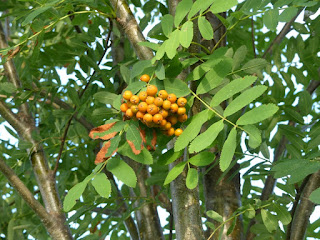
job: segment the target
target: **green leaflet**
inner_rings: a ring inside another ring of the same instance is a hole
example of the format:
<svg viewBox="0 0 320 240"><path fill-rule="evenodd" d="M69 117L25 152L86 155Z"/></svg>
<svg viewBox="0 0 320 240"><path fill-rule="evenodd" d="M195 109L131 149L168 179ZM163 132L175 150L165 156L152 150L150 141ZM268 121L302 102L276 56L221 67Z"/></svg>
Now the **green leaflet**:
<svg viewBox="0 0 320 240"><path fill-rule="evenodd" d="M261 133L259 129L256 126L252 125L247 125L242 128L244 129L247 134L248 132L249 138L249 143L248 143L251 148L256 148L260 145L262 141L261 137Z"/></svg>
<svg viewBox="0 0 320 240"><path fill-rule="evenodd" d="M186 147L189 143L191 141L196 137L201 129L202 125L208 120L208 114L209 110L208 109L199 113L193 117L191 121L187 127L183 132L178 138L176 142L175 141L174 151L179 151Z"/></svg>
<svg viewBox="0 0 320 240"><path fill-rule="evenodd" d="M175 179L181 174L184 169L187 162L181 162L179 163L170 170L164 182L164 185L166 185L173 181Z"/></svg>
<svg viewBox="0 0 320 240"><path fill-rule="evenodd" d="M261 209L261 214L263 222L265 226L270 233L274 231L278 228L278 222L277 218L268 211L264 209Z"/></svg>
<svg viewBox="0 0 320 240"><path fill-rule="evenodd" d="M178 27L183 19L184 19L187 14L191 8L193 4L193 1L191 0L183 0L177 5L176 10L176 11L174 19L174 23L175 27Z"/></svg>
<svg viewBox="0 0 320 240"><path fill-rule="evenodd" d="M117 96L116 94L106 91L100 91L96 93L93 96L93 98L99 102L104 104L108 104L112 105L114 100Z"/></svg>
<svg viewBox="0 0 320 240"><path fill-rule="evenodd" d="M126 139L132 142L133 142L134 145L136 150L141 150L142 140L139 129L138 128L138 122L136 121L130 121L129 126L128 124L128 129L126 131Z"/></svg>
<svg viewBox="0 0 320 240"><path fill-rule="evenodd" d="M181 30L177 29L171 33L168 40L164 41L166 42L165 49L165 51L168 57L169 58L171 59L176 55L177 49L180 43L179 40L180 31Z"/></svg>
<svg viewBox="0 0 320 240"><path fill-rule="evenodd" d="M125 162L118 157L114 157L110 159L109 159L107 164L106 166L107 170L111 172L114 175L121 181L128 186L134 188L136 185L137 180L136 175L133 169Z"/></svg>
<svg viewBox="0 0 320 240"><path fill-rule="evenodd" d="M227 99L231 97L235 94L239 92L240 92L248 87L252 84L254 83L257 78L253 76L246 76L243 78L239 78L232 81L225 86L217 92L214 96L211 101L210 106L217 106L222 102Z"/></svg>
<svg viewBox="0 0 320 240"><path fill-rule="evenodd" d="M203 38L207 40L211 40L213 37L213 30L211 25L207 19L203 16L202 16L198 18L198 24L199 30Z"/></svg>
<svg viewBox="0 0 320 240"><path fill-rule="evenodd" d="M223 222L223 217L218 213L212 210L210 210L206 212L206 215L210 218L221 223Z"/></svg>
<svg viewBox="0 0 320 240"><path fill-rule="evenodd" d="M192 41L193 37L193 22L191 21L187 21L187 22L183 24L181 30L179 34L179 41L182 46L186 48L188 48L190 45Z"/></svg>
<svg viewBox="0 0 320 240"><path fill-rule="evenodd" d="M221 120L211 125L206 131L202 133L193 140L190 145L189 150L190 153L199 152L201 151L212 144L212 143L216 138L220 132L223 128L224 127L223 120Z"/></svg>
<svg viewBox="0 0 320 240"><path fill-rule="evenodd" d="M91 182L95 189L99 195L105 198L107 198L110 196L111 192L111 184L107 177L105 173L98 173L92 180Z"/></svg>
<svg viewBox="0 0 320 240"><path fill-rule="evenodd" d="M276 202L273 206L274 209L277 214L278 219L282 222L283 225L288 225L291 221L292 220L291 216L286 207L281 205L277 203Z"/></svg>
<svg viewBox="0 0 320 240"><path fill-rule="evenodd" d="M84 191L87 185L87 182L83 181L83 182L78 183L71 188L68 192L64 200L63 204L63 208L65 212L66 212L70 211L75 204L76 204L76 200L80 198L80 197Z"/></svg>
<svg viewBox="0 0 320 240"><path fill-rule="evenodd" d="M239 3L238 2L237 0L215 0L210 9L211 12L214 13L219 13L224 12L228 10L234 6L235 6Z"/></svg>
<svg viewBox="0 0 320 240"><path fill-rule="evenodd" d="M179 79L175 79L176 78L172 79L166 79L164 82L164 86L166 90L169 94L171 93L175 93L175 94L178 98L184 96L188 95L190 92L190 90L187 84L183 81Z"/></svg>
<svg viewBox="0 0 320 240"><path fill-rule="evenodd" d="M236 147L236 140L237 132L236 128L233 128L230 132L223 146L220 158L220 168L223 173L228 167L229 167L233 157Z"/></svg>
<svg viewBox="0 0 320 240"><path fill-rule="evenodd" d="M275 31L278 24L279 12L279 10L277 9L272 9L263 14L263 21L266 27L272 31Z"/></svg>
<svg viewBox="0 0 320 240"><path fill-rule="evenodd" d="M188 20L189 20L196 14L200 11L201 11L201 12L206 10L214 1L215 0L199 0L195 1L188 15Z"/></svg>
<svg viewBox="0 0 320 240"><path fill-rule="evenodd" d="M224 112L224 116L226 117L231 115L233 114L244 107L263 94L267 89L267 87L265 86L256 86L247 90L242 93L230 103L227 107Z"/></svg>
<svg viewBox="0 0 320 240"><path fill-rule="evenodd" d="M310 195L309 199L313 202L317 204L320 204L320 188L317 188L317 189L313 191Z"/></svg>
<svg viewBox="0 0 320 240"><path fill-rule="evenodd" d="M136 155L133 153L128 143L127 142L121 146L118 150L118 154L119 153L132 159L137 162L144 164L148 164L149 165L153 163L153 159L151 153L145 148L143 148L140 154Z"/></svg>
<svg viewBox="0 0 320 240"><path fill-rule="evenodd" d="M202 166L206 166L213 162L215 158L215 156L214 154L210 152L205 151L198 154L197 154L189 159L188 162L195 166L201 167Z"/></svg>
<svg viewBox="0 0 320 240"><path fill-rule="evenodd" d="M197 170L193 168L189 168L186 179L186 184L187 188L192 190L193 189L198 185L198 172Z"/></svg>
<svg viewBox="0 0 320 240"><path fill-rule="evenodd" d="M172 15L168 14L166 14L166 15L162 17L161 22L162 29L165 36L168 37L170 36L168 35L172 32L173 28L173 22L174 20Z"/></svg>
<svg viewBox="0 0 320 240"><path fill-rule="evenodd" d="M266 105L262 105L258 107L251 110L240 117L236 124L239 125L244 125L253 124L259 122L268 118L272 116L277 112L279 108L276 105L272 104L268 104Z"/></svg>

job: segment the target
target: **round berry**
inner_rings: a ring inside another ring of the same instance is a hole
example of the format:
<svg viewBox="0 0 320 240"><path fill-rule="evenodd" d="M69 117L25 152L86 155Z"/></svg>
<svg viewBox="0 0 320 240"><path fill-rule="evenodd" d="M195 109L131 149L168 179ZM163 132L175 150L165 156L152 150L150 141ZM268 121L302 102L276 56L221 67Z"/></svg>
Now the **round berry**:
<svg viewBox="0 0 320 240"><path fill-rule="evenodd" d="M140 100L138 96L137 95L133 95L130 99L130 102L133 104L138 104Z"/></svg>
<svg viewBox="0 0 320 240"><path fill-rule="evenodd" d="M174 133L175 135L176 136L180 136L182 134L183 130L181 128L177 128L179 129L176 129Z"/></svg>
<svg viewBox="0 0 320 240"><path fill-rule="evenodd" d="M177 101L178 106L180 107L184 107L186 105L187 101L187 99L183 97L180 97Z"/></svg>
<svg viewBox="0 0 320 240"><path fill-rule="evenodd" d="M130 99L133 95L131 91L127 90L123 93L123 98L126 100L130 100Z"/></svg>
<svg viewBox="0 0 320 240"><path fill-rule="evenodd" d="M188 118L189 117L185 114L180 115L178 117L178 121L181 122L185 122Z"/></svg>
<svg viewBox="0 0 320 240"><path fill-rule="evenodd" d="M143 120L145 123L149 123L153 121L153 116L151 114L147 113L146 113L143 118Z"/></svg>
<svg viewBox="0 0 320 240"><path fill-rule="evenodd" d="M160 124L163 119L162 115L158 113L154 115L153 118L153 122L157 124Z"/></svg>
<svg viewBox="0 0 320 240"><path fill-rule="evenodd" d="M149 104L149 105L154 103L155 98L152 96L148 96L146 99L146 103Z"/></svg>
<svg viewBox="0 0 320 240"><path fill-rule="evenodd" d="M165 100L163 103L162 108L166 110L169 110L171 106L171 102L169 100Z"/></svg>
<svg viewBox="0 0 320 240"><path fill-rule="evenodd" d="M146 91L141 91L138 96L140 97L138 98L142 101L145 101L148 95L147 95Z"/></svg>
<svg viewBox="0 0 320 240"><path fill-rule="evenodd" d="M155 115L159 111L157 106L153 104L149 104L151 105L148 105L147 110L148 113L152 115Z"/></svg>
<svg viewBox="0 0 320 240"><path fill-rule="evenodd" d="M163 99L160 97L156 97L154 101L154 104L159 107L161 107L163 103Z"/></svg>
<svg viewBox="0 0 320 240"><path fill-rule="evenodd" d="M139 111L136 113L136 118L141 121L143 120L144 114L143 112Z"/></svg>
<svg viewBox="0 0 320 240"><path fill-rule="evenodd" d="M177 99L176 95L174 94L169 94L167 98L167 101L168 99L171 103L175 103Z"/></svg>
<svg viewBox="0 0 320 240"><path fill-rule="evenodd" d="M172 113L176 113L177 112L179 107L178 106L176 103L172 103L170 107L170 112Z"/></svg>
<svg viewBox="0 0 320 240"><path fill-rule="evenodd" d="M156 86L154 85L150 85L147 87L147 91L146 91L149 96L154 96L157 92L158 90Z"/></svg>
<svg viewBox="0 0 320 240"><path fill-rule="evenodd" d="M171 128L167 130L167 135L170 136L174 135L175 131L173 127L171 127Z"/></svg>
<svg viewBox="0 0 320 240"><path fill-rule="evenodd" d="M168 94L166 90L160 90L158 94L158 96L164 100L167 98Z"/></svg>
<svg viewBox="0 0 320 240"><path fill-rule="evenodd" d="M128 109L129 108L127 103L123 103L122 105L121 103L120 110L125 113Z"/></svg>
<svg viewBox="0 0 320 240"><path fill-rule="evenodd" d="M143 113L147 111L148 104L145 102L140 102L138 106L139 111Z"/></svg>
<svg viewBox="0 0 320 240"><path fill-rule="evenodd" d="M129 110L128 108L125 114L128 118L129 118L133 117L134 113L132 111L130 107Z"/></svg>
<svg viewBox="0 0 320 240"><path fill-rule="evenodd" d="M186 113L186 108L184 107L179 107L177 111L178 116L179 115L182 115Z"/></svg>
<svg viewBox="0 0 320 240"><path fill-rule="evenodd" d="M145 82L149 82L150 80L150 76L147 74L143 74L140 78L141 81Z"/></svg>

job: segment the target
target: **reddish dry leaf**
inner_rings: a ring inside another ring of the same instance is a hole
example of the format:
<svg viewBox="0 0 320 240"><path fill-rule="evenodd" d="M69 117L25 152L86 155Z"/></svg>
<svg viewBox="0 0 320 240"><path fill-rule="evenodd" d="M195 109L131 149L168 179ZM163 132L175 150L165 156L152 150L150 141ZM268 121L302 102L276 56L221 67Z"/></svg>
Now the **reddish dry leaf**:
<svg viewBox="0 0 320 240"><path fill-rule="evenodd" d="M155 130L153 130L153 139L151 140L151 144L154 150L156 149L157 138L157 134Z"/></svg>
<svg viewBox="0 0 320 240"><path fill-rule="evenodd" d="M140 154L141 150L137 150L135 147L133 142L129 140L127 140L128 143L132 150L135 155L136 155ZM143 149L143 144L141 144L141 149Z"/></svg>
<svg viewBox="0 0 320 240"><path fill-rule="evenodd" d="M93 163L98 164L105 161L109 159L111 157L105 157L106 153L107 153L109 148L111 144L111 143L109 140L100 150L96 156L95 162ZM117 149L109 156L111 156L115 153L116 153L118 149Z"/></svg>
<svg viewBox="0 0 320 240"><path fill-rule="evenodd" d="M112 122L114 123L111 123L103 125L100 126L92 129L89 134L89 137L93 139L97 139L99 138L105 140L107 140L113 137L118 133L116 132L110 133L106 135L101 137L99 136L94 136L94 133L100 133L108 130L113 127L116 123L117 122Z"/></svg>
<svg viewBox="0 0 320 240"><path fill-rule="evenodd" d="M146 135L145 130L144 130L140 128L140 135L142 139L143 143L146 143Z"/></svg>

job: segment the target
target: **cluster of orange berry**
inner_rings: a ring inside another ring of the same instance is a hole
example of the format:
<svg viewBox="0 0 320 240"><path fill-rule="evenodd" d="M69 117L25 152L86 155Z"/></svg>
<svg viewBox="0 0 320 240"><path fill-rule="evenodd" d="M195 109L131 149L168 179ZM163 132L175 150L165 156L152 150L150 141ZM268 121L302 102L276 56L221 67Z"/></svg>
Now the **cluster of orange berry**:
<svg viewBox="0 0 320 240"><path fill-rule="evenodd" d="M184 122L188 119L185 106L187 102L186 98L182 97L177 99L176 95L172 93L168 94L166 90L162 90L158 91L157 87L153 85L148 85L146 91L140 91L139 95L135 95L130 91L128 90L123 93L123 99L126 100L120 107L120 110L124 113L126 118L131 119L131 118L140 120L141 122L145 124L149 127L158 127L164 131L166 135L170 136L174 135L179 136L184 131L180 128L175 129L173 126L179 122ZM147 82L151 79L148 75L145 74L141 76L140 80L144 81L146 79L150 79Z"/></svg>

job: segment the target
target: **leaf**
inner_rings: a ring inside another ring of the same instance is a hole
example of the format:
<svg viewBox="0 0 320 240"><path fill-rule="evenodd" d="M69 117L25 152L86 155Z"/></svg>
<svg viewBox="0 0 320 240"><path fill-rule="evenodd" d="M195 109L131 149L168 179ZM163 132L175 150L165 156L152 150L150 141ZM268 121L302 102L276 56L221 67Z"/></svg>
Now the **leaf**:
<svg viewBox="0 0 320 240"><path fill-rule="evenodd" d="M268 104L266 105L262 105L258 107L251 110L240 117L236 124L239 125L244 125L253 124L259 122L268 118L274 115L278 110L279 109L278 106L277 106L273 104Z"/></svg>
<svg viewBox="0 0 320 240"><path fill-rule="evenodd" d="M175 152L184 149L189 143L191 141L196 137L201 129L202 125L208 120L208 110L205 110L199 113L194 116L193 117L191 121L187 127L179 137L175 143L174 150Z"/></svg>
<svg viewBox="0 0 320 240"><path fill-rule="evenodd" d="M98 139L107 140L113 137L121 130L122 130L125 124L124 122L118 122L116 119L115 122L112 122L92 129L89 134L89 137L93 139Z"/></svg>
<svg viewBox="0 0 320 240"><path fill-rule="evenodd" d="M108 163L106 166L107 170L109 171L121 181L128 186L133 188L135 187L137 182L137 178L135 173L133 169L125 162L118 157L114 157L114 158L109 159Z"/></svg>
<svg viewBox="0 0 320 240"><path fill-rule="evenodd" d="M256 58L248 61L241 69L245 72L249 74L256 74L261 78L263 78L259 75L261 75L261 70L265 68L268 64L268 62L264 59L260 58Z"/></svg>
<svg viewBox="0 0 320 240"><path fill-rule="evenodd" d="M207 40L212 40L213 38L213 30L211 25L207 19L203 16L202 16L198 18L198 24L199 30L203 38Z"/></svg>
<svg viewBox="0 0 320 240"><path fill-rule="evenodd" d="M292 220L291 215L287 208L286 207L276 203L273 206L275 211L277 214L277 219L281 221L283 225L288 225L291 221Z"/></svg>
<svg viewBox="0 0 320 240"><path fill-rule="evenodd" d="M263 222L268 231L271 233L277 229L278 225L278 221L276 217L266 210L265 209L261 209L261 214Z"/></svg>
<svg viewBox="0 0 320 240"><path fill-rule="evenodd" d="M95 93L93 96L94 99L99 102L104 104L108 104L112 105L114 100L117 96L116 94L106 91L102 91Z"/></svg>
<svg viewBox="0 0 320 240"><path fill-rule="evenodd" d="M232 71L233 71L239 68L241 62L242 63L246 57L247 51L248 51L246 46L244 45L243 45L237 49L233 57L233 62Z"/></svg>
<svg viewBox="0 0 320 240"><path fill-rule="evenodd" d="M158 160L158 164L163 165L167 165L173 162L177 159L183 154L183 150L175 152L173 151L175 150L171 149L169 150L165 153L160 155Z"/></svg>
<svg viewBox="0 0 320 240"><path fill-rule="evenodd" d="M206 166L213 162L215 159L215 155L213 153L205 151L206 152L202 152L198 154L197 154L189 159L188 162L190 162L192 165L200 167L202 166Z"/></svg>
<svg viewBox="0 0 320 240"><path fill-rule="evenodd" d="M234 218L231 225L228 229L227 231L227 235L230 235L233 231L236 225L237 221L237 216L234 216Z"/></svg>
<svg viewBox="0 0 320 240"><path fill-rule="evenodd" d="M172 31L173 27L173 23L174 19L172 15L168 14L167 14L163 16L161 20L161 24L163 32L166 37L169 37L169 35Z"/></svg>
<svg viewBox="0 0 320 240"><path fill-rule="evenodd" d="M80 182L73 186L68 192L64 200L63 204L63 208L65 212L67 212L71 210L76 203L76 200L78 200L84 191L87 185L87 182Z"/></svg>
<svg viewBox="0 0 320 240"><path fill-rule="evenodd" d="M190 90L187 84L181 80L179 79L166 79L164 82L164 86L166 91L170 94L171 93L175 93L175 94L178 98L184 96L188 95L190 92Z"/></svg>
<svg viewBox="0 0 320 240"><path fill-rule="evenodd" d="M164 56L167 43L167 41L163 42L162 44L159 48L156 53L155 59L158 60L159 60Z"/></svg>
<svg viewBox="0 0 320 240"><path fill-rule="evenodd" d="M119 146L118 153L119 153L132 159L137 162L144 164L148 164L149 165L153 163L153 159L151 153L145 148L144 147L140 153L141 154L135 155L132 151L132 150L129 145L130 144L126 143L125 144L120 147Z"/></svg>
<svg viewBox="0 0 320 240"><path fill-rule="evenodd" d="M295 17L298 11L298 8L294 7L289 7L287 8L283 11L279 17L279 22L288 22L294 17Z"/></svg>
<svg viewBox="0 0 320 240"><path fill-rule="evenodd" d="M11 94L17 91L17 90L13 83L9 82L3 82L1 83L0 84L0 91L1 91Z"/></svg>
<svg viewBox="0 0 320 240"><path fill-rule="evenodd" d="M138 62L133 65L131 72L130 78L132 79L137 76L143 73L144 70L149 67L152 66L151 61L152 60L139 60Z"/></svg>
<svg viewBox="0 0 320 240"><path fill-rule="evenodd" d="M191 21L187 21L187 22L183 24L180 32L179 33L179 41L182 46L186 48L188 48L190 45L193 39L193 22Z"/></svg>
<svg viewBox="0 0 320 240"><path fill-rule="evenodd" d="M42 13L46 11L51 8L52 8L52 5L45 5L42 7L34 9L29 15L28 13L28 15L21 24L23 25L21 26L24 26L31 22L33 19Z"/></svg>
<svg viewBox="0 0 320 240"><path fill-rule="evenodd" d="M244 107L263 94L267 89L267 87L265 86L256 86L254 87L249 89L242 93L230 103L229 104L226 109L225 108L224 115L225 117L229 116L233 114Z"/></svg>
<svg viewBox="0 0 320 240"><path fill-rule="evenodd" d="M109 198L109 197L111 193L111 184L107 177L105 173L98 173L92 180L91 182L93 186L99 195L105 198Z"/></svg>
<svg viewBox="0 0 320 240"><path fill-rule="evenodd" d="M192 168L191 167L188 171L186 179L186 184L187 188L191 190L195 188L198 184L198 171L196 169Z"/></svg>
<svg viewBox="0 0 320 240"><path fill-rule="evenodd" d="M155 74L157 78L161 80L165 79L165 69L162 63L160 62L159 62L155 70Z"/></svg>
<svg viewBox="0 0 320 240"><path fill-rule="evenodd" d="M175 16L174 19L174 23L175 27L178 27L183 19L184 19L187 14L191 8L193 4L193 1L191 0L181 0L183 1L179 2L176 8Z"/></svg>
<svg viewBox="0 0 320 240"><path fill-rule="evenodd" d="M152 42L146 41L141 41L143 42L138 42L138 45L147 47L155 51L156 51L158 50L160 46L157 44Z"/></svg>
<svg viewBox="0 0 320 240"><path fill-rule="evenodd" d="M106 157L106 156L108 152L110 153L109 149L111 145L111 141L106 141L108 142L104 142L103 146L97 154L97 156L96 154L95 164L97 164L101 163L107 160L107 159L114 153L110 154L110 156Z"/></svg>
<svg viewBox="0 0 320 240"><path fill-rule="evenodd" d="M249 143L248 143L250 147L254 149L261 145L262 140L261 137L261 133L259 129L256 126L252 125L247 125L242 128L246 131L245 132L249 134Z"/></svg>
<svg viewBox="0 0 320 240"><path fill-rule="evenodd" d="M206 215L210 218L221 223L223 222L223 217L218 213L212 210L210 210L206 212Z"/></svg>
<svg viewBox="0 0 320 240"><path fill-rule="evenodd" d="M179 45L179 35L180 30L178 29L175 30L175 31L171 33L169 38L170 39L166 40L165 51L169 59L171 59L176 55L176 51Z"/></svg>
<svg viewBox="0 0 320 240"><path fill-rule="evenodd" d="M215 13L219 13L224 12L230 9L238 4L238 1L236 0L215 0L210 9L211 12L215 14Z"/></svg>
<svg viewBox="0 0 320 240"><path fill-rule="evenodd" d="M228 58L218 62L214 65L213 69L210 70L201 81L197 89L197 94L202 94L207 92L221 85L223 81L223 80L230 71L232 66L232 59Z"/></svg>
<svg viewBox="0 0 320 240"><path fill-rule="evenodd" d="M221 120L211 125L206 131L202 133L193 140L190 145L189 150L190 153L199 152L211 145L223 128L224 127L223 120Z"/></svg>
<svg viewBox="0 0 320 240"><path fill-rule="evenodd" d="M320 204L320 188L318 188L312 192L309 197L310 200L316 204Z"/></svg>
<svg viewBox="0 0 320 240"><path fill-rule="evenodd" d="M130 121L130 122L126 131L126 139L131 147L130 142L132 143L136 152L134 151L132 151L136 154L138 154L140 153L143 146L142 144L142 140L139 129L138 128L138 123L135 121ZM133 148L131 149L133 150Z"/></svg>
<svg viewBox="0 0 320 240"><path fill-rule="evenodd" d="M207 9L214 1L215 0L199 0L195 1L190 10L188 16L188 20L189 20L196 14L200 11L203 11Z"/></svg>
<svg viewBox="0 0 320 240"><path fill-rule="evenodd" d="M181 162L179 163L171 169L166 177L163 185L167 185L168 184L178 177L182 172L184 169L187 162Z"/></svg>
<svg viewBox="0 0 320 240"><path fill-rule="evenodd" d="M231 97L235 94L245 89L255 82L256 79L258 79L254 76L246 76L243 78L239 78L232 81L225 86L216 93L212 99L210 105L211 107L217 106L222 102L227 99Z"/></svg>
<svg viewBox="0 0 320 240"><path fill-rule="evenodd" d="M134 94L136 93L144 87L145 87L146 83L142 81L137 81L135 82L134 82L130 84L129 85L127 88L125 88L123 92L127 90L129 90Z"/></svg>
<svg viewBox="0 0 320 240"><path fill-rule="evenodd" d="M263 20L264 23L266 27L272 31L275 31L278 24L279 10L277 9L272 9L264 13Z"/></svg>
<svg viewBox="0 0 320 240"><path fill-rule="evenodd" d="M236 139L237 133L236 128L233 128L230 132L222 148L222 150L220 158L220 168L223 173L228 167L229 167L233 157L236 147Z"/></svg>

